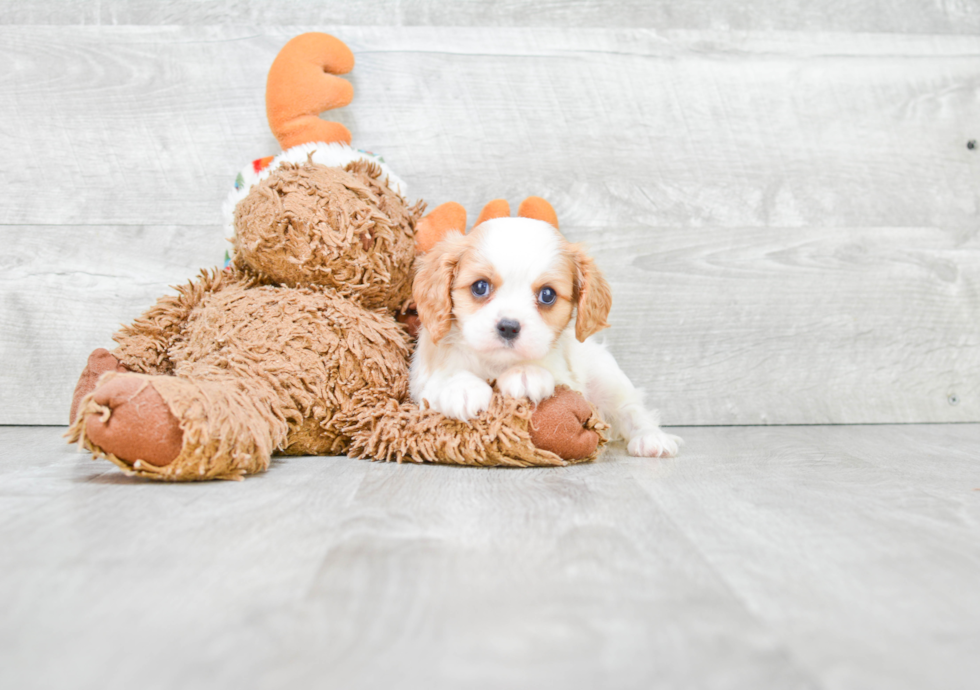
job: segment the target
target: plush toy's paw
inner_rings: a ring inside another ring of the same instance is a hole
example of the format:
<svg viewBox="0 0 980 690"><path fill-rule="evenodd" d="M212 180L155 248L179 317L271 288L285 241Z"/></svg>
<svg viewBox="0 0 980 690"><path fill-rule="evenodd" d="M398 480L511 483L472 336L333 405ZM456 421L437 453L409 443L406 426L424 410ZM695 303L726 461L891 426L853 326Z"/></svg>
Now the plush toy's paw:
<svg viewBox="0 0 980 690"><path fill-rule="evenodd" d="M104 348L98 348L89 355L87 363L76 385L70 409L70 423L73 423L77 415L79 404L83 397L95 389L99 378L105 373L109 371L124 372L128 371L117 358Z"/></svg>
<svg viewBox="0 0 980 690"><path fill-rule="evenodd" d="M565 387L558 388L554 395L538 404L531 419L530 437L536 448L554 453L565 460L578 460L589 457L595 453L600 440L600 434L588 425L594 412L582 395Z"/></svg>
<svg viewBox="0 0 980 690"><path fill-rule="evenodd" d="M547 370L537 365L520 365L511 368L504 372L497 380L497 387L504 395L517 398L526 397L536 404L555 394L555 381L553 375Z"/></svg>
<svg viewBox="0 0 980 690"><path fill-rule="evenodd" d="M642 457L675 457L682 440L678 437L667 433L658 428L639 433L631 438L627 447L628 453L633 456Z"/></svg>
<svg viewBox="0 0 980 690"><path fill-rule="evenodd" d="M93 401L104 410L103 414L90 414L85 421L85 432L88 438L101 449L130 464L140 461L159 467L168 466L179 454L183 444L183 433L176 419L161 396L145 379L134 376L118 376L96 388L93 394Z"/></svg>
<svg viewBox="0 0 980 690"><path fill-rule="evenodd" d="M492 388L484 381L469 372L460 372L451 377L448 381L440 384L431 384L424 389L421 397L428 401L431 408L449 418L465 421L476 416L488 408L492 395Z"/></svg>
<svg viewBox="0 0 980 690"><path fill-rule="evenodd" d="M421 321L418 314L416 302L412 301L404 310L397 311L396 316L396 320L404 326L411 338L416 339L421 328Z"/></svg>

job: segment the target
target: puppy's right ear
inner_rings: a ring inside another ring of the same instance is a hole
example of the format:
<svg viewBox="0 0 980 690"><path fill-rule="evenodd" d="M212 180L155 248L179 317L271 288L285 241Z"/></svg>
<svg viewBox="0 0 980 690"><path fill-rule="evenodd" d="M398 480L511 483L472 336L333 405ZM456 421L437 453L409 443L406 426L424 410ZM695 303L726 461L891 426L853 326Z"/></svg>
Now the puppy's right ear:
<svg viewBox="0 0 980 690"><path fill-rule="evenodd" d="M451 231L429 251L419 257L416 265L417 269L413 285L413 296L421 323L428 331L435 343L447 335L451 327L452 315L452 301L451 292L459 262L467 245L465 237L457 231Z"/></svg>

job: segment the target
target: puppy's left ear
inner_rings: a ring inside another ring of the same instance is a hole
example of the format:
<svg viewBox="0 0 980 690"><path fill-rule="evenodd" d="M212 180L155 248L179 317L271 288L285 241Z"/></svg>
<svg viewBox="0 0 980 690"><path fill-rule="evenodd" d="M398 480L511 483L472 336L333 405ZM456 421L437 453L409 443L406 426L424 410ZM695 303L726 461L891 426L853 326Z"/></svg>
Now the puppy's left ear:
<svg viewBox="0 0 980 690"><path fill-rule="evenodd" d="M574 288L574 296L577 308L576 325L576 338L580 341L584 341L590 336L608 327L607 319L611 309L612 299L610 286L591 258L581 245L574 244L569 246L576 273Z"/></svg>
<svg viewBox="0 0 980 690"><path fill-rule="evenodd" d="M451 327L452 315L452 302L451 291L458 264L467 245L465 237L457 231L452 231L429 251L417 258L417 270L413 285L413 296L421 323L436 343L448 334Z"/></svg>

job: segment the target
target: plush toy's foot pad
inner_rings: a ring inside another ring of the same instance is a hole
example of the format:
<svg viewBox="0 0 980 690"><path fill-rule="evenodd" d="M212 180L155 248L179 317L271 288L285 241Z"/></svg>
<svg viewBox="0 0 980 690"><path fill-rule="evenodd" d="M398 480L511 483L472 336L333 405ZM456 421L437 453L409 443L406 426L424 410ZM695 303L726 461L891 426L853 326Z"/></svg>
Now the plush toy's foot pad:
<svg viewBox="0 0 980 690"><path fill-rule="evenodd" d="M277 444L269 422L234 382L183 379L174 376L108 372L100 378L97 388L81 400L76 419L66 434L68 440L91 452L94 458L108 459L129 474L160 481L203 481L217 479L239 480L268 468L271 451Z"/></svg>
<svg viewBox="0 0 980 690"><path fill-rule="evenodd" d="M531 419L531 440L537 448L554 453L565 460L577 460L592 456L596 451L600 442L600 435L596 429L595 419L592 408L582 395L568 388L558 387L554 395L538 404Z"/></svg>
<svg viewBox="0 0 980 690"><path fill-rule="evenodd" d="M99 448L130 464L140 461L159 467L167 466L177 458L183 445L183 433L178 422L161 396L145 378L134 376L116 376L96 388L93 394L93 401L103 410L102 414L90 414L85 421L85 434Z"/></svg>
<svg viewBox="0 0 980 690"><path fill-rule="evenodd" d="M99 378L105 373L110 371L121 372L129 371L117 358L104 348L98 348L90 354L85 368L79 378L73 396L70 411L70 423L74 423L81 399L95 389Z"/></svg>

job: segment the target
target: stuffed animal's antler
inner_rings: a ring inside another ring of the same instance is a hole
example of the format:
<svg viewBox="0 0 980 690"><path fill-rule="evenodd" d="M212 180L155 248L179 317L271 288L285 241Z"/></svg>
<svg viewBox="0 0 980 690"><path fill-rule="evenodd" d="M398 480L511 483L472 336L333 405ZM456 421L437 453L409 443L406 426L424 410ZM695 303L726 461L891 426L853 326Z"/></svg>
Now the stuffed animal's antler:
<svg viewBox="0 0 980 690"><path fill-rule="evenodd" d="M350 131L341 124L322 120L318 116L321 112L349 104L353 97L353 87L349 82L334 75L347 73L354 67L354 56L347 46L337 38L323 33L311 32L294 37L281 50L272 64L267 78L266 97L267 118L273 133L284 150L308 142L351 142Z"/></svg>

